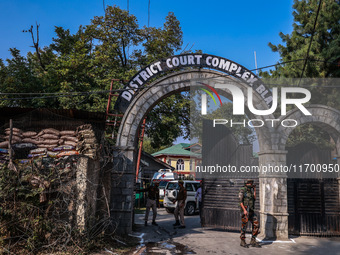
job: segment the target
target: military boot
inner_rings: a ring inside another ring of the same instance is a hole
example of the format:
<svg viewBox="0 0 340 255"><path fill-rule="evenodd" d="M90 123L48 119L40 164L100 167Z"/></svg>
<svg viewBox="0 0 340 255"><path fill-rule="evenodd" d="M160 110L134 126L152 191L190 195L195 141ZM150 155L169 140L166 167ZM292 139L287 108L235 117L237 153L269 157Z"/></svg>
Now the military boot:
<svg viewBox="0 0 340 255"><path fill-rule="evenodd" d="M261 246L257 241L256 243L256 239L252 237L250 243L250 244L252 247L261 248Z"/></svg>
<svg viewBox="0 0 340 255"><path fill-rule="evenodd" d="M178 219L175 224L172 225L174 226L179 226L180 224L180 223Z"/></svg>
<svg viewBox="0 0 340 255"><path fill-rule="evenodd" d="M248 243L247 245L244 239L241 239L240 247L241 246L245 248L249 248Z"/></svg>

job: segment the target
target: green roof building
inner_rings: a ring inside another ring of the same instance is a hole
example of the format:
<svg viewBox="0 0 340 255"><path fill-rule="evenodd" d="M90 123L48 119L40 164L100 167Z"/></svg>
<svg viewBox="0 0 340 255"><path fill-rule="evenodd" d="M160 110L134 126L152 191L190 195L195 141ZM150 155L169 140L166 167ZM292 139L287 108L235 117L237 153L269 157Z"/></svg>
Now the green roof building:
<svg viewBox="0 0 340 255"><path fill-rule="evenodd" d="M195 176L195 170L196 166L201 164L201 145L197 143L193 144L185 143L180 143L167 148L151 154L158 159L170 165L175 168L175 172L177 172L179 176Z"/></svg>

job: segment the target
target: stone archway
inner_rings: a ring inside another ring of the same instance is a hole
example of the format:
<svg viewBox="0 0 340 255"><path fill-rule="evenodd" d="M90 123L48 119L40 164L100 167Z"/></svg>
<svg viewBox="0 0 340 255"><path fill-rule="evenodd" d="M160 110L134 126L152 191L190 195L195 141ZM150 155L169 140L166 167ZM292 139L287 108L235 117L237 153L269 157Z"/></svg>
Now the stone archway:
<svg viewBox="0 0 340 255"><path fill-rule="evenodd" d="M282 125L278 125L273 132L271 141L273 146L272 150L268 152L260 152L260 163L270 162L271 165L278 165L278 161L280 165L286 165L286 156L287 152L285 148L287 140L292 131L298 126L305 124L312 124L320 127L329 133L335 143L337 152L337 162L340 163L340 111L324 105L310 105L305 108L311 113L311 116L305 116L302 112L297 109L292 110L287 113L287 115L280 117L278 122L291 119L297 120L298 125L295 127L283 127ZM265 216L261 218L261 230L263 237L276 238L283 238L288 236L288 219L287 176L269 176L269 178L260 178L261 194L269 199L267 200L263 198L261 200L261 211L264 207L264 211L260 212ZM340 190L340 178L338 178L338 185ZM272 231L276 229L276 233ZM340 193L339 195L339 202L340 200Z"/></svg>
<svg viewBox="0 0 340 255"><path fill-rule="evenodd" d="M306 107L311 114L311 116L306 116L296 109L289 111L286 116L281 116L280 121L287 119L292 119L299 120L298 126L310 123L320 127L324 130L327 131L332 138L335 143L338 156L339 159L340 155L340 111L330 107L322 105L310 105ZM281 150L285 149L286 142L290 134L295 128L284 128L281 126L277 128L277 133L281 134L281 139L279 146Z"/></svg>
<svg viewBox="0 0 340 255"><path fill-rule="evenodd" d="M135 178L135 170L137 147L137 131L145 116L162 99L175 93L187 90L193 85L190 80L201 79L207 79L223 75L219 72L199 68L186 71L175 72L158 79L149 86L138 92L127 106L121 123L114 153L114 169L112 173L110 210L113 221L118 223L118 233L128 233L132 232L133 214L133 194ZM288 239L287 176L283 173L267 173L260 175L260 194L261 234L267 238ZM263 166L277 166L286 165L285 141L292 130L286 129L279 125L272 126L267 122L262 128L255 128L260 146L259 159L259 164ZM299 110L293 110L279 120L297 118L304 123L311 122L326 123L333 135L339 140L337 134L334 130L339 131L340 114L336 110L322 106L311 106L307 108L312 112L312 117L303 115ZM259 109L269 109L267 105L259 93L254 93L253 97L254 105ZM249 86L246 82L242 82L238 79L238 85L245 94ZM274 119L274 115L262 116L250 116L260 120ZM223 95L230 96L230 91L226 89L220 89L217 91ZM134 93L138 90L129 89L130 93ZM151 68L152 65L142 70L149 72L147 68ZM227 75L238 76L234 72ZM249 71L243 69L243 73L249 73ZM236 79L224 76L224 79Z"/></svg>
<svg viewBox="0 0 340 255"><path fill-rule="evenodd" d="M138 136L137 132L142 121L149 111L160 101L164 98L176 93L190 89L191 86L194 86L191 81L197 79L212 79L210 86L215 86L213 78L221 76L221 73L205 69L193 69L188 71L182 71L170 74L156 81L146 88L137 94L127 109L122 120L119 131L116 144L116 149L114 156L115 170L113 174L113 179L111 193L111 216L116 220L118 219L119 228L122 233L129 233L132 228L133 191L135 176L135 170ZM273 128L266 126L260 129L256 128L256 131L261 150L266 151L271 148L270 138ZM263 100L260 95L253 95L254 105L263 109L267 109L267 105ZM230 91L226 89L217 89L220 94L230 98ZM248 87L248 84L238 82L238 86L243 90L245 95L247 95L246 91ZM234 78L228 77L221 77L227 80ZM256 117L263 119L269 116ZM120 179L116 183L114 179Z"/></svg>

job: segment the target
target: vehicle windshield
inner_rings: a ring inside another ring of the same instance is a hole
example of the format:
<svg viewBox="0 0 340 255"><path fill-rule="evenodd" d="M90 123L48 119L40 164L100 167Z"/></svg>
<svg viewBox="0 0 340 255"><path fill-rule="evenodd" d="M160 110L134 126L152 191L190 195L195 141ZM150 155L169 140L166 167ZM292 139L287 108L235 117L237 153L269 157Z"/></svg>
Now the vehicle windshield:
<svg viewBox="0 0 340 255"><path fill-rule="evenodd" d="M166 181L160 181L159 184L159 188L160 188L164 189L168 182Z"/></svg>
<svg viewBox="0 0 340 255"><path fill-rule="evenodd" d="M166 189L170 190L179 189L178 183L176 182L169 182Z"/></svg>

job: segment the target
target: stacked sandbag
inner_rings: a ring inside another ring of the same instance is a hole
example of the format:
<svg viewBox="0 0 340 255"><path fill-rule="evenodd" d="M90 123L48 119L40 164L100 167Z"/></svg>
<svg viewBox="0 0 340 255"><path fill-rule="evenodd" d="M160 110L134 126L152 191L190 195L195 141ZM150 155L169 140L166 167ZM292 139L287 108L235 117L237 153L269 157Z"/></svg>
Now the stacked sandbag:
<svg viewBox="0 0 340 255"><path fill-rule="evenodd" d="M76 131L70 130L65 130L60 132L60 137L59 144L62 145L69 145L74 147L75 148L76 148L78 141L77 135Z"/></svg>
<svg viewBox="0 0 340 255"><path fill-rule="evenodd" d="M52 128L48 128L41 131L32 138L38 143L38 150L32 151L30 156L34 158L43 156L44 157L58 158L67 156L76 155L80 154L75 150L78 140L76 136L76 132L73 130L68 130L60 131Z"/></svg>
<svg viewBox="0 0 340 255"><path fill-rule="evenodd" d="M74 130L64 130L60 131L52 128L47 128L42 130L38 133L34 131L23 131L17 128L12 128L12 147L18 157L19 154L21 159L36 159L42 157L46 157L58 159L58 158L75 155L82 154L92 159L98 159L98 151L99 145L95 136L95 134L90 124L79 126L76 131ZM5 129L5 135L0 136L0 149L8 149L10 129ZM0 160L8 158L8 153L2 152L0 150Z"/></svg>
<svg viewBox="0 0 340 255"><path fill-rule="evenodd" d="M98 157L98 151L99 145L98 143L91 125L87 124L85 125L79 126L77 129L78 137L79 143L78 141L77 149L79 153L84 155L92 159L96 160Z"/></svg>
<svg viewBox="0 0 340 255"><path fill-rule="evenodd" d="M45 148L36 148L38 149L34 149L30 151L30 154L28 154L28 158L35 158L47 156L47 149Z"/></svg>
<svg viewBox="0 0 340 255"><path fill-rule="evenodd" d="M38 144L38 148L47 148L45 149L57 147L59 144L59 137L60 133L58 130L51 128L47 128L49 129L44 129L34 136L33 136L30 138Z"/></svg>
<svg viewBox="0 0 340 255"><path fill-rule="evenodd" d="M21 142L23 138L22 134L22 130L21 130L17 128L13 128L12 131L12 135L11 144L21 143ZM5 136L2 136L2 141L0 143L0 148L8 148L9 143L10 129L8 128L6 129L5 130Z"/></svg>
<svg viewBox="0 0 340 255"><path fill-rule="evenodd" d="M49 156L52 157L59 158L67 156L78 155L79 155L79 153L76 149L75 151L75 147L71 145L63 145L55 148L54 147L50 153L49 151Z"/></svg>

